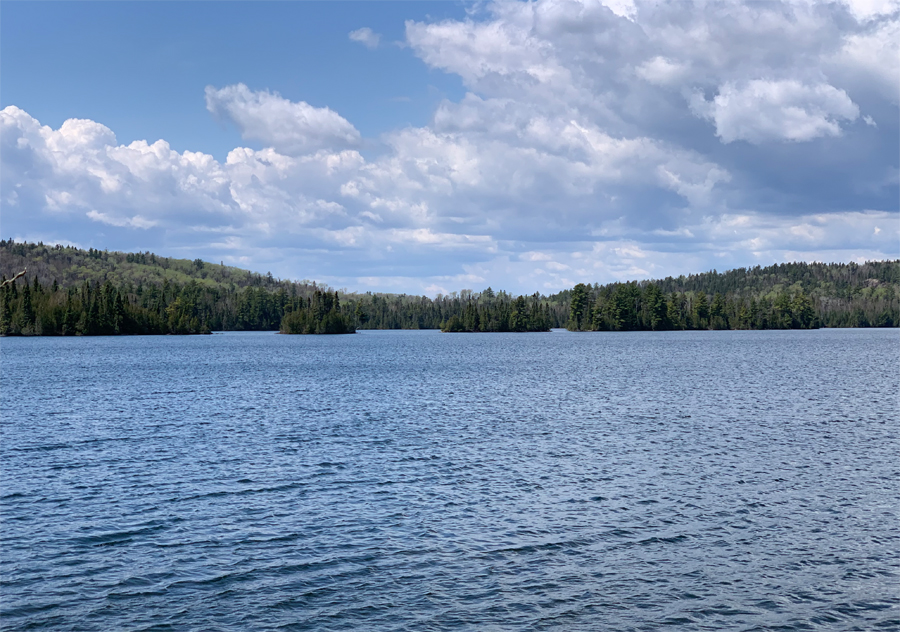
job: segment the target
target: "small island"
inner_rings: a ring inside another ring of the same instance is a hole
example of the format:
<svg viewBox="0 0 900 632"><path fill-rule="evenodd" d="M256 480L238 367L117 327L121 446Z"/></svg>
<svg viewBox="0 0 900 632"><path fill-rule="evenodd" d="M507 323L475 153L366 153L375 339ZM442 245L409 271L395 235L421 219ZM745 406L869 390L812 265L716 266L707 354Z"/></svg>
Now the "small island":
<svg viewBox="0 0 900 632"><path fill-rule="evenodd" d="M339 296L337 292L332 293L317 290L307 299L300 297L293 303L286 307L281 323L279 333L286 334L350 334L356 332L356 328L350 317L341 312Z"/></svg>
<svg viewBox="0 0 900 632"><path fill-rule="evenodd" d="M508 332L549 332L551 318L548 303L541 303L539 294L532 296L530 302L522 295L511 301L503 300L496 300L493 292L489 287L477 300L468 300L465 309L461 315L454 314L442 323L441 331L447 333Z"/></svg>

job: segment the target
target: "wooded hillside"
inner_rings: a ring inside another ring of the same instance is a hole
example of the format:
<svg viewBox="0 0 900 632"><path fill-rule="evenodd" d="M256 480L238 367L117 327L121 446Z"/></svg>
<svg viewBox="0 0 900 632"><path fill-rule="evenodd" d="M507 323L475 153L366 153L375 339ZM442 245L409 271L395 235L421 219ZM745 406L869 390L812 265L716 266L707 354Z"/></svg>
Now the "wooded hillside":
<svg viewBox="0 0 900 632"><path fill-rule="evenodd" d="M150 253L124 253L0 241L0 279L10 279L27 267L27 274L0 289L0 335L86 335L202 333L214 330L277 330L302 333L341 333L361 329L439 329L455 332L545 331L553 326L579 330L747 329L900 326L900 261L836 264L792 263L645 281L584 285L552 295L515 296L501 290L463 290L434 298L401 294L335 292L332 288L309 281L293 282L232 267L195 260L160 257Z"/></svg>
<svg viewBox="0 0 900 632"><path fill-rule="evenodd" d="M567 327L574 330L741 329L770 329L832 327L885 327L900 326L900 260L857 264L788 263L764 267L742 268L720 273L715 271L694 275L650 281L596 285L580 284L551 298L570 305Z"/></svg>

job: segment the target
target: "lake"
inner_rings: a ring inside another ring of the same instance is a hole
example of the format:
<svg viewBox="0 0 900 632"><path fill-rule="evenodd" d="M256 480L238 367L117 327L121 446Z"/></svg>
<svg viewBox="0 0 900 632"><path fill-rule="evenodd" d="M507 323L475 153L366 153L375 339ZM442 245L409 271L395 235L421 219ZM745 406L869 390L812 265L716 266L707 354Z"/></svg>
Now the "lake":
<svg viewBox="0 0 900 632"><path fill-rule="evenodd" d="M900 330L865 330L500 334L442 334L432 331L368 331L348 336L285 336L268 333L231 333L214 336L3 339L0 516L2 520L2 630L607 630L899 630L900 626L898 509Z"/></svg>

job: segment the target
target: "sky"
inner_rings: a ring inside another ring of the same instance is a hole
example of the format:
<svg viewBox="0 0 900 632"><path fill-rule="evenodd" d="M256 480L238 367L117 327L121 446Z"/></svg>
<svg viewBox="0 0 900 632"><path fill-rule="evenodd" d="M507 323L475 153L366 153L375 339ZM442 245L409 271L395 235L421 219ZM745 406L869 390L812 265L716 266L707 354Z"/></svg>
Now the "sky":
<svg viewBox="0 0 900 632"><path fill-rule="evenodd" d="M584 282L606 283L795 261L843 262L900 258L900 0L755 2L600 0L537 0L533 2L5 2L0 5L0 237L222 262L284 278L317 280L337 288L432 295L491 286L517 293L550 293Z"/></svg>

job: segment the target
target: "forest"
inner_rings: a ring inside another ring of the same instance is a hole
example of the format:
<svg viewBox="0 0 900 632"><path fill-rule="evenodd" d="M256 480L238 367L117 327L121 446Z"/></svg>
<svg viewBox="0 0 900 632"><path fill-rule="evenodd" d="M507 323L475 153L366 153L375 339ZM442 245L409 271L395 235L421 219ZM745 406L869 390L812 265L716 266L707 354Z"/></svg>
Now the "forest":
<svg viewBox="0 0 900 632"><path fill-rule="evenodd" d="M292 282L206 261L159 257L151 253L124 253L0 240L0 279L5 280L26 269L25 277L0 289L0 335L200 334L215 331L279 330L284 333L351 333L357 329L442 329L463 332L467 305L478 306L478 326L468 331L543 331L565 323L568 305L543 303L540 318L535 319L534 296L527 300L529 307L524 318L516 298L502 291L495 293L489 288L478 295L469 290L434 298L401 294L339 292L311 281Z"/></svg>
<svg viewBox="0 0 900 632"><path fill-rule="evenodd" d="M562 326L574 331L627 331L681 329L774 329L830 327L900 327L900 261L836 264L794 263L669 278L602 285L581 283L568 290L550 295L515 296L488 288L480 292L465 290L432 298L414 295L339 291L311 281L288 281L198 259L173 259L146 253L124 253L0 240L0 335L200 334L215 331L279 330L284 333L325 334L370 329L440 329L445 332L539 332ZM27 274L8 282L25 269Z"/></svg>
<svg viewBox="0 0 900 632"><path fill-rule="evenodd" d="M441 327L442 332L545 332L550 330L551 324L555 320L551 314L549 302L542 301L541 296L537 293L530 297L519 296L513 300L505 294L498 298L490 288L476 297L467 300L461 315L455 313L446 320Z"/></svg>
<svg viewBox="0 0 900 632"><path fill-rule="evenodd" d="M355 323L359 318L361 314L346 314L341 311L340 300L338 292L333 292L316 290L313 295L307 299L295 296L285 308L279 329L280 333L289 334L344 334L355 333L356 329Z"/></svg>
<svg viewBox="0 0 900 632"><path fill-rule="evenodd" d="M602 286L582 284L552 297L556 301L568 303L570 307L566 328L575 331L622 331L688 329L802 329L825 327L900 327L900 261L848 263L849 264L792 263L708 273L653 281L615 283Z"/></svg>

